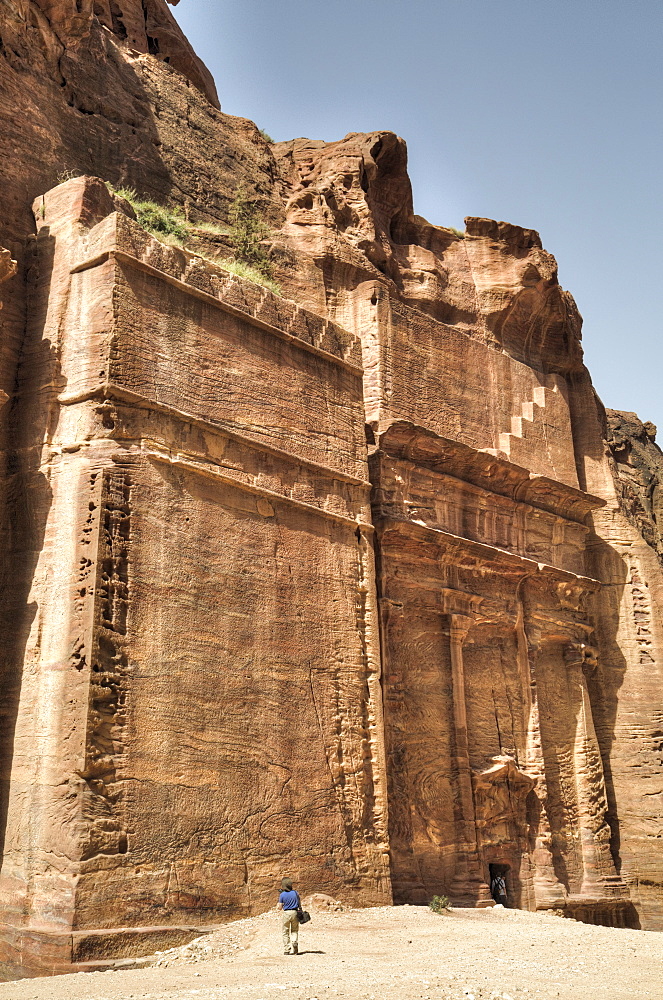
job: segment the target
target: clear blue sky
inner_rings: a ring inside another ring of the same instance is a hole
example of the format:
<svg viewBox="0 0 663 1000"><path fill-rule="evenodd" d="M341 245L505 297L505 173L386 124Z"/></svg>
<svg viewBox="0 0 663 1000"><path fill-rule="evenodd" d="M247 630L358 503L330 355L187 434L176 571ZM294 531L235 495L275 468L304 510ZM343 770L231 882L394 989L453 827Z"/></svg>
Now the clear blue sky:
<svg viewBox="0 0 663 1000"><path fill-rule="evenodd" d="M188 38L214 75L224 111L252 119L277 141L300 136L334 140L352 131L393 130L407 140L416 211L434 223L462 227L465 215L487 216L538 229L545 247L557 256L562 284L574 294L584 318L584 356L605 405L633 411L657 424L663 444L663 210L662 206L663 4L658 0L310 0L183 0L174 11Z"/></svg>

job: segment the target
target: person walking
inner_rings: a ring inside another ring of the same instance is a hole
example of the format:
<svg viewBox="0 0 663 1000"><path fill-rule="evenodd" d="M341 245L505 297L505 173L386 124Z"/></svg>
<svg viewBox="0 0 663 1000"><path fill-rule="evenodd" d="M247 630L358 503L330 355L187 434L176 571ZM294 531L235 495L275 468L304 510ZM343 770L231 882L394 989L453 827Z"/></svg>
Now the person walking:
<svg viewBox="0 0 663 1000"><path fill-rule="evenodd" d="M491 888L491 895L496 903L505 906L507 905L507 895L506 882L503 874L497 873L492 877Z"/></svg>
<svg viewBox="0 0 663 1000"><path fill-rule="evenodd" d="M298 955L298 930L299 926L298 913L301 905L299 895L293 888L293 882L288 878L283 878L281 884L281 892L279 898L278 909L282 911L282 927L284 954Z"/></svg>

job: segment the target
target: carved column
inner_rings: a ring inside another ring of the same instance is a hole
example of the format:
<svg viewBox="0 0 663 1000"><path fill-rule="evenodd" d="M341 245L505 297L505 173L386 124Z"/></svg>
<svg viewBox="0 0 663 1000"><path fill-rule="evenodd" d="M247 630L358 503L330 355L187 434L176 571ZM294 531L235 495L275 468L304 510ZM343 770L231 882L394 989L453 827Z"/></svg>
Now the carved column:
<svg viewBox="0 0 663 1000"><path fill-rule="evenodd" d="M531 590L537 585L529 574L521 579L517 589L517 613L515 622L519 675L522 687L523 708L524 746L522 768L526 774L535 780L535 813L531 807L528 819L530 826L529 835L534 841L529 857L531 888L528 901L535 909L545 909L564 905L567 895L567 888L559 879L553 856L553 836L548 813L549 798L544 741L541 727L539 677L540 661L547 656L546 644L542 637L540 624L532 613L533 607L540 607L542 597Z"/></svg>
<svg viewBox="0 0 663 1000"><path fill-rule="evenodd" d="M595 898L623 894L626 888L616 872L610 849L610 831L606 820L607 804L602 763L594 727L586 676L596 668L596 650L583 643L570 643L564 650L569 690L576 712L576 730L573 749L573 760L578 806L578 824L583 871L581 895Z"/></svg>
<svg viewBox="0 0 663 1000"><path fill-rule="evenodd" d="M530 742L530 729L533 707L532 678L529 659L529 647L525 627L523 602L520 593L520 584L517 595L517 611L515 625L518 673L521 686L523 712L522 717L522 733L518 748L519 765L526 768L529 762Z"/></svg>
<svg viewBox="0 0 663 1000"><path fill-rule="evenodd" d="M545 806L548 795L536 674L536 660L540 651L538 647L527 651L527 730L524 768L527 774L536 780L536 790L539 812L534 849L532 853L534 902L536 909L546 909L563 904L567 896L567 889L559 880L556 874L552 851L552 834Z"/></svg>
<svg viewBox="0 0 663 1000"><path fill-rule="evenodd" d="M483 878L478 849L474 802L468 744L463 653L463 644L472 622L470 617L452 613L449 617L449 626L453 695L453 710L455 753L458 787L457 848L457 869L451 888L454 902L477 906L493 905L490 890Z"/></svg>

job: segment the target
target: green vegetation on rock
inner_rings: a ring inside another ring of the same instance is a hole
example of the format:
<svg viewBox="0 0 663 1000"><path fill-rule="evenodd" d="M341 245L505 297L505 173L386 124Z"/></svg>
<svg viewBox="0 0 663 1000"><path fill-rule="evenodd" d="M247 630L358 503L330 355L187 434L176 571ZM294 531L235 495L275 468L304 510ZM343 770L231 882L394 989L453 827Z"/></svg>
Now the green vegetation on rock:
<svg viewBox="0 0 663 1000"><path fill-rule="evenodd" d="M213 262L228 271L238 276L255 282L262 285L276 294L281 294L280 286L271 278L267 276L259 270L241 260L229 258L221 258L213 260Z"/></svg>
<svg viewBox="0 0 663 1000"><path fill-rule="evenodd" d="M429 907L434 913L441 914L450 909L450 902L449 897L445 896L434 895L429 903Z"/></svg>
<svg viewBox="0 0 663 1000"><path fill-rule="evenodd" d="M230 209L230 222L232 227L230 241L236 259L250 266L267 278L271 278L272 269L268 251L263 243L270 234L270 229L264 222L256 204L247 198L244 189L240 187L237 192Z"/></svg>
<svg viewBox="0 0 663 1000"><path fill-rule="evenodd" d="M230 210L230 226L203 221L194 223L186 219L181 209L162 206L153 201L142 199L133 188L115 188L109 185L111 192L129 203L135 211L138 223L147 231L162 242L188 249L194 253L198 252L189 245L200 234L227 236L233 258L220 258L197 254L205 259L243 278L261 285L276 294L281 294L280 286L272 279L272 269L268 251L262 243L270 234L270 229L263 221L255 203L249 201L241 188L237 193Z"/></svg>

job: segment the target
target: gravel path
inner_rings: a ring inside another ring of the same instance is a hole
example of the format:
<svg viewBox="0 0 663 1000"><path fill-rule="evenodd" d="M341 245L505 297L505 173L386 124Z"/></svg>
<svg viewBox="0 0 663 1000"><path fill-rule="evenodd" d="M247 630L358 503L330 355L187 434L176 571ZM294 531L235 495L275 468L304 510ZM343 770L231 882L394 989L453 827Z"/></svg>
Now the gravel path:
<svg viewBox="0 0 663 1000"><path fill-rule="evenodd" d="M300 929L300 955L283 956L280 937L280 915L274 912L238 922L192 944L157 956L155 967L124 971L74 975L0 984L0 1000L278 1000L502 1000L663 1000L663 934L589 926L556 916L501 909L476 911L456 910L437 916L424 907L403 906L333 912L312 910L313 922Z"/></svg>

